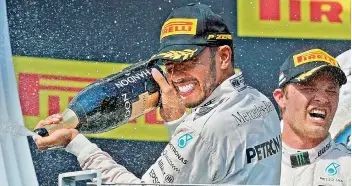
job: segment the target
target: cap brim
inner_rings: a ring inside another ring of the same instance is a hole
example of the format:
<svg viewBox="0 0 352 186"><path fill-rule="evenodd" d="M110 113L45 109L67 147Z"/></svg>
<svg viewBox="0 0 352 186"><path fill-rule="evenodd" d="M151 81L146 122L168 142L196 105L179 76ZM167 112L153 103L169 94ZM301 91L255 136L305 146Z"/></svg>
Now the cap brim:
<svg viewBox="0 0 352 186"><path fill-rule="evenodd" d="M162 60L166 60L176 62L182 62L187 61L195 57L203 51L206 46L198 45L173 45L162 48L158 53L153 56L152 56L150 60L158 60L158 59Z"/></svg>
<svg viewBox="0 0 352 186"><path fill-rule="evenodd" d="M347 80L346 76L342 70L338 67L330 65L320 65L308 71L297 76L289 81L290 82L296 83L301 82L305 82L316 75L319 72L324 71L328 71L332 73L335 77L338 82L339 82L340 86L346 84Z"/></svg>

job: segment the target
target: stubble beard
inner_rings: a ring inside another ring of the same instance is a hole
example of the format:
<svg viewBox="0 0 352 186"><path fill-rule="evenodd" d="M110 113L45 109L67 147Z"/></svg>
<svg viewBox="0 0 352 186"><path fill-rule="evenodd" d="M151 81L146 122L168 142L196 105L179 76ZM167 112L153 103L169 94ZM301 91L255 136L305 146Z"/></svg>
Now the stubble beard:
<svg viewBox="0 0 352 186"><path fill-rule="evenodd" d="M202 95L200 99L195 101L196 102L188 103L184 103L185 107L188 108L194 108L198 106L204 102L211 94L216 88L217 87L216 82L216 64L215 57L216 51L211 48L211 54L210 61L211 61L209 70L210 74L209 75L210 77L204 81L204 83L202 87L200 87L200 91L201 90L203 95ZM181 99L182 101L183 103L183 99Z"/></svg>

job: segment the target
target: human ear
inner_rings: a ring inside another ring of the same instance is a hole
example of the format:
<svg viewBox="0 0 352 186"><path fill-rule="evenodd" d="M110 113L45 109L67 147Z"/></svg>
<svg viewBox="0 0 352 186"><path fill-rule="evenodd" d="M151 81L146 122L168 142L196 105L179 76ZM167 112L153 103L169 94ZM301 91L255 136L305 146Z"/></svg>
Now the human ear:
<svg viewBox="0 0 352 186"><path fill-rule="evenodd" d="M223 69L227 69L228 67L228 66L232 64L231 60L232 52L231 48L227 45L222 45L224 46L220 46L218 51L219 51L220 62L221 62L220 68Z"/></svg>
<svg viewBox="0 0 352 186"><path fill-rule="evenodd" d="M281 109L285 108L286 103L285 102L284 95L284 91L281 89L275 89L273 93L273 96L278 105Z"/></svg>

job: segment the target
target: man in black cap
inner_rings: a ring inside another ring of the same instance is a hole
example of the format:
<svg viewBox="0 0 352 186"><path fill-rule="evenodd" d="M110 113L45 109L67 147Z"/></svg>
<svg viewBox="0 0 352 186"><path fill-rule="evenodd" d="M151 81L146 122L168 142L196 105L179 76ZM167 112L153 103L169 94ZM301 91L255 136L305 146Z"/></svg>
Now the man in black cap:
<svg viewBox="0 0 352 186"><path fill-rule="evenodd" d="M338 104L340 87L346 83L346 76L337 63L336 59L321 49L311 49L307 50L298 50L291 54L280 68L279 83L279 88L274 91L273 95L280 108L282 119L283 128L282 137L282 147L283 151L281 177L281 185L350 185L350 152L343 144L335 144L329 133L329 129L335 114Z"/></svg>
<svg viewBox="0 0 352 186"><path fill-rule="evenodd" d="M66 146L66 150L77 156L83 170L98 169L102 171L105 181L112 181L122 183L201 183L252 184L279 185L281 158L281 141L279 119L273 105L268 98L256 90L246 85L241 73L234 74L233 63L232 36L227 26L219 15L215 14L208 6L199 4L190 4L174 10L169 16L163 26L160 37L160 50L149 60L160 60L166 65L166 79L156 70L152 71L153 76L161 88L162 96L161 115L172 132L171 140L157 160L140 179L136 177L122 166L113 161L111 157L89 141L82 135L72 129L65 134L67 140L61 145ZM51 140L50 136L37 140L37 145L43 148L58 139ZM50 117L37 125L39 127L58 122L61 118ZM193 112L188 116L185 111L186 108L192 108ZM57 131L51 135L59 136Z"/></svg>

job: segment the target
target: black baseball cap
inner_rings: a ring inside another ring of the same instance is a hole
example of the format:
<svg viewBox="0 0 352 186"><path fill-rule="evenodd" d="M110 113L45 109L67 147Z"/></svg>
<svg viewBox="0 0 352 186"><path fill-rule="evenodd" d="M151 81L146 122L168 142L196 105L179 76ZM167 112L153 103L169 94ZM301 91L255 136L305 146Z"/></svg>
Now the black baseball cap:
<svg viewBox="0 0 352 186"><path fill-rule="evenodd" d="M346 75L344 73L341 69L336 59L323 50L318 48L310 49L309 50L301 49L294 52L288 57L280 68L279 83L279 88L282 88L285 84L290 83L295 83L304 82L315 75L318 72L325 70L330 71L335 77L338 82L339 82L340 86L346 83L347 81Z"/></svg>
<svg viewBox="0 0 352 186"><path fill-rule="evenodd" d="M177 62L183 62L193 58L203 51L206 46L216 46L229 45L232 49L232 35L229 30L223 19L212 11L208 5L191 3L186 6L173 10L164 23L161 30L160 39L160 47L157 54L152 56L151 60L162 59Z"/></svg>

